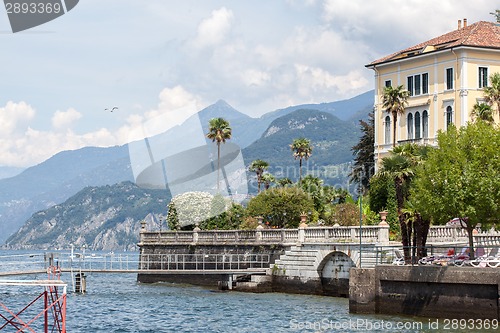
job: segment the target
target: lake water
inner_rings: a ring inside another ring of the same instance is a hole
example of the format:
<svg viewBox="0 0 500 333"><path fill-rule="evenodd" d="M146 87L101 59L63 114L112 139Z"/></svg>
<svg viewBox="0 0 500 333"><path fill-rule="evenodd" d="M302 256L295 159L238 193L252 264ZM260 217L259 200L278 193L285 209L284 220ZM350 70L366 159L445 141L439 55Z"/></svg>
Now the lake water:
<svg viewBox="0 0 500 333"><path fill-rule="evenodd" d="M139 333L154 332L287 332L357 332L364 331L387 332L456 332L461 330L455 329L448 323L449 329L445 329L445 322L432 319L404 317L348 314L348 299L340 298L274 293L255 294L231 291L223 292L212 289L186 285L164 283L158 284L137 284L135 274L92 274L87 276L87 294L77 294L69 292L67 300L67 331L76 333L123 332ZM41 291L40 287L0 287L0 300L13 309L20 310L33 296ZM70 275L64 273L62 279L70 282ZM39 275L37 279L46 279L45 275ZM16 332L5 328L2 332ZM462 332L469 332L474 330L467 329ZM0 320L0 326L4 323Z"/></svg>

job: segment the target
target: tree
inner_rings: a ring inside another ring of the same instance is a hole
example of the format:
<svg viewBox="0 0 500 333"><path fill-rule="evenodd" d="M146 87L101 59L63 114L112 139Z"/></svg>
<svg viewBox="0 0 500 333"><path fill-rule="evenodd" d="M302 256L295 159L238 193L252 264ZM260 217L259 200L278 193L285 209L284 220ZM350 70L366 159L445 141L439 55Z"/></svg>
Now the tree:
<svg viewBox="0 0 500 333"><path fill-rule="evenodd" d="M255 217L262 216L265 222L268 222L271 227L290 228L297 228L300 223L300 217L301 213L306 212L314 213L314 205L313 200L301 189L294 186L289 188L272 188L262 192L250 200L247 207L247 215Z"/></svg>
<svg viewBox="0 0 500 333"><path fill-rule="evenodd" d="M197 223L200 223L206 219L211 217L213 196L209 193L205 192L186 192L181 194L174 196L168 206L169 210L167 217L167 221L171 229L190 228Z"/></svg>
<svg viewBox="0 0 500 333"><path fill-rule="evenodd" d="M391 151L391 155L382 159L381 175L394 181L394 186L396 194L397 214L400 227L402 242L405 254L405 261L410 259L410 251L414 220L407 214L403 213L403 208L405 203L409 197L409 190L416 167L422 163L425 159L429 148L425 146L407 143L396 147Z"/></svg>
<svg viewBox="0 0 500 333"><path fill-rule="evenodd" d="M495 73L490 76L490 78L491 86L484 87L484 96L487 103L492 107L496 104L498 114L500 115L500 73Z"/></svg>
<svg viewBox="0 0 500 333"><path fill-rule="evenodd" d="M495 12L490 12L491 15L495 16L496 22L499 23L500 23L500 10L498 9L496 9Z"/></svg>
<svg viewBox="0 0 500 333"><path fill-rule="evenodd" d="M204 230L212 230L216 229L221 230L231 230L238 229L245 219L246 217L245 208L239 204L233 202L223 213L210 217L212 218L207 219L200 224L200 228ZM218 203L212 202L212 208L214 208L214 204L219 205L222 203ZM220 200L215 195L214 200Z"/></svg>
<svg viewBox="0 0 500 333"><path fill-rule="evenodd" d="M402 213L403 206L405 201L405 184L412 175L414 171L411 167L411 164L408 158L402 155L393 155L395 154L382 158L382 164L381 175L393 180L395 189L397 208L397 212L400 228L403 248L405 255L405 261L409 260L410 254L411 239L408 230L404 215Z"/></svg>
<svg viewBox="0 0 500 333"><path fill-rule="evenodd" d="M276 180L276 179L273 175L269 173L266 173L262 175L262 180L264 183L265 188L266 190L269 189L271 183L275 182Z"/></svg>
<svg viewBox="0 0 500 333"><path fill-rule="evenodd" d="M212 118L209 122L209 132L206 134L207 138L211 139L212 141L217 143L218 156L217 175L217 190L219 190L220 168L220 147L221 143L225 143L227 140L231 139L232 131L230 125L229 127L229 122L222 118Z"/></svg>
<svg viewBox="0 0 500 333"><path fill-rule="evenodd" d="M427 161L416 168L416 175L411 192L413 204L423 217L429 218L436 224L444 224L451 219L458 217L462 222L462 227L468 231L470 252L473 256L473 231L477 223L481 223L485 227L499 221L500 217L500 162L499 154L500 148L500 133L499 129L484 122L474 122L458 130L453 126L445 132L439 132L437 138L438 148L429 152Z"/></svg>
<svg viewBox="0 0 500 333"><path fill-rule="evenodd" d="M368 122L361 120L359 122L363 134L360 138L358 144L352 147L353 155L355 155L354 163L354 167L350 175L351 181L355 183L360 183L365 194L369 187L369 181L374 173L374 114L370 112Z"/></svg>
<svg viewBox="0 0 500 333"><path fill-rule="evenodd" d="M392 86L386 87L385 86L382 101L382 105L386 112L392 115L393 121L393 147L397 146L396 145L396 137L397 121L398 115L403 115L405 111L405 107L408 103L409 92L404 89L403 85L393 88Z"/></svg>
<svg viewBox="0 0 500 333"><path fill-rule="evenodd" d="M168 211L166 220L170 230L176 230L180 228L178 215L177 212L174 201L170 201L167 207L168 207Z"/></svg>
<svg viewBox="0 0 500 333"><path fill-rule="evenodd" d="M319 178L312 175L306 175L300 184L300 186L311 198L313 200L315 209L319 212L323 212L325 203L324 195L323 190L323 181Z"/></svg>
<svg viewBox="0 0 500 333"><path fill-rule="evenodd" d="M283 188L288 186L294 183L288 178L286 177L277 180L276 183L278 186Z"/></svg>
<svg viewBox="0 0 500 333"><path fill-rule="evenodd" d="M327 225L333 225L337 223L342 226L355 226L359 225L360 221L360 216L359 207L357 204L348 202L350 203L343 203L335 205L333 209L330 218L326 219Z"/></svg>
<svg viewBox="0 0 500 333"><path fill-rule="evenodd" d="M293 157L296 159L299 159L299 184L301 183L302 179L302 161L303 159L307 160L312 154L312 148L310 140L309 140L305 138L299 138L294 140L290 147L293 153Z"/></svg>
<svg viewBox="0 0 500 333"><path fill-rule="evenodd" d="M258 159L252 162L249 167L249 171L254 172L256 173L258 186L258 193L260 193L262 180L262 176L265 170L267 170L269 166L269 164L265 161Z"/></svg>
<svg viewBox="0 0 500 333"><path fill-rule="evenodd" d="M494 122L493 114L493 110L490 105L483 103L476 103L473 107L473 109L471 113L472 116L475 121L480 120L490 123Z"/></svg>

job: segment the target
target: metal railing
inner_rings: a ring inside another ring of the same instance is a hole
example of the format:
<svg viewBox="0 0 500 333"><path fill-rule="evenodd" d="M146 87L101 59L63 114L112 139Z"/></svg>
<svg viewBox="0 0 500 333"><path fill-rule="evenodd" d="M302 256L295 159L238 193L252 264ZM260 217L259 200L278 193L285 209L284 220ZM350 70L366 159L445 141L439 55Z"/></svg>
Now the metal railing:
<svg viewBox="0 0 500 333"><path fill-rule="evenodd" d="M434 264L443 265L451 265L462 266L465 260L472 259L469 255L469 247L467 243L461 244L435 245L425 245L425 255L422 259L416 255L413 248L410 248L410 257L405 264L404 255L404 249L400 246L375 246L373 250L375 251L375 258L374 265L422 265ZM494 256L500 260L499 253L500 246L496 245L475 244L474 249L475 253L473 258L484 257L488 257L489 253L496 252Z"/></svg>
<svg viewBox="0 0 500 333"><path fill-rule="evenodd" d="M190 270L203 271L212 270L221 271L257 269L269 268L270 262L270 254L228 254L224 253L222 254L142 254L141 259L140 270L165 270L174 271Z"/></svg>
<svg viewBox="0 0 500 333"><path fill-rule="evenodd" d="M92 254L74 253L72 257L70 253L58 252L15 255L8 255L0 256L0 275L38 274L46 271L50 265L57 267L62 271L74 273L85 272L131 272L136 273L143 270L236 270L269 268L271 257L269 253L249 254L220 253L216 254L141 254L137 253L131 254Z"/></svg>

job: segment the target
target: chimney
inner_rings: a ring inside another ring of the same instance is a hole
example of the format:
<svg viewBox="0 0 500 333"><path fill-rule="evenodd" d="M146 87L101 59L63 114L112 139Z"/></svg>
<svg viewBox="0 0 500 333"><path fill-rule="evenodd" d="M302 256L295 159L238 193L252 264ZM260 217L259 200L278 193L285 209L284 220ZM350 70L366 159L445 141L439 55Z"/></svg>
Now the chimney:
<svg viewBox="0 0 500 333"><path fill-rule="evenodd" d="M458 20L458 30L462 29L461 28L461 25L462 21L460 20Z"/></svg>
<svg viewBox="0 0 500 333"><path fill-rule="evenodd" d="M467 27L467 18L464 18L463 20L463 24L464 28Z"/></svg>

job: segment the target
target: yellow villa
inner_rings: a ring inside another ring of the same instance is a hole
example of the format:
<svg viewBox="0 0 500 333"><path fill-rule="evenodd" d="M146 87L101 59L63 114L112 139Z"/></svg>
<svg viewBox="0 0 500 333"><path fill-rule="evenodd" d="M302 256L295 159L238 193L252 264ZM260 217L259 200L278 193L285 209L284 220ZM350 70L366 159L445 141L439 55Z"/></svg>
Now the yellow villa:
<svg viewBox="0 0 500 333"><path fill-rule="evenodd" d="M433 145L438 131L446 129L449 123L459 127L470 121L473 105L484 100L482 88L489 85L489 77L492 73L500 72L500 23L481 21L468 26L465 18L462 23L459 19L458 29L448 33L374 61L365 66L375 72L375 159L376 165L380 164L380 159L387 155L392 146L394 134L398 143L412 142ZM405 114L398 116L396 133L393 133L392 116L382 108L382 97L385 86L395 86L403 85L409 92L408 105L405 109ZM499 115L495 113L495 121L499 122Z"/></svg>

